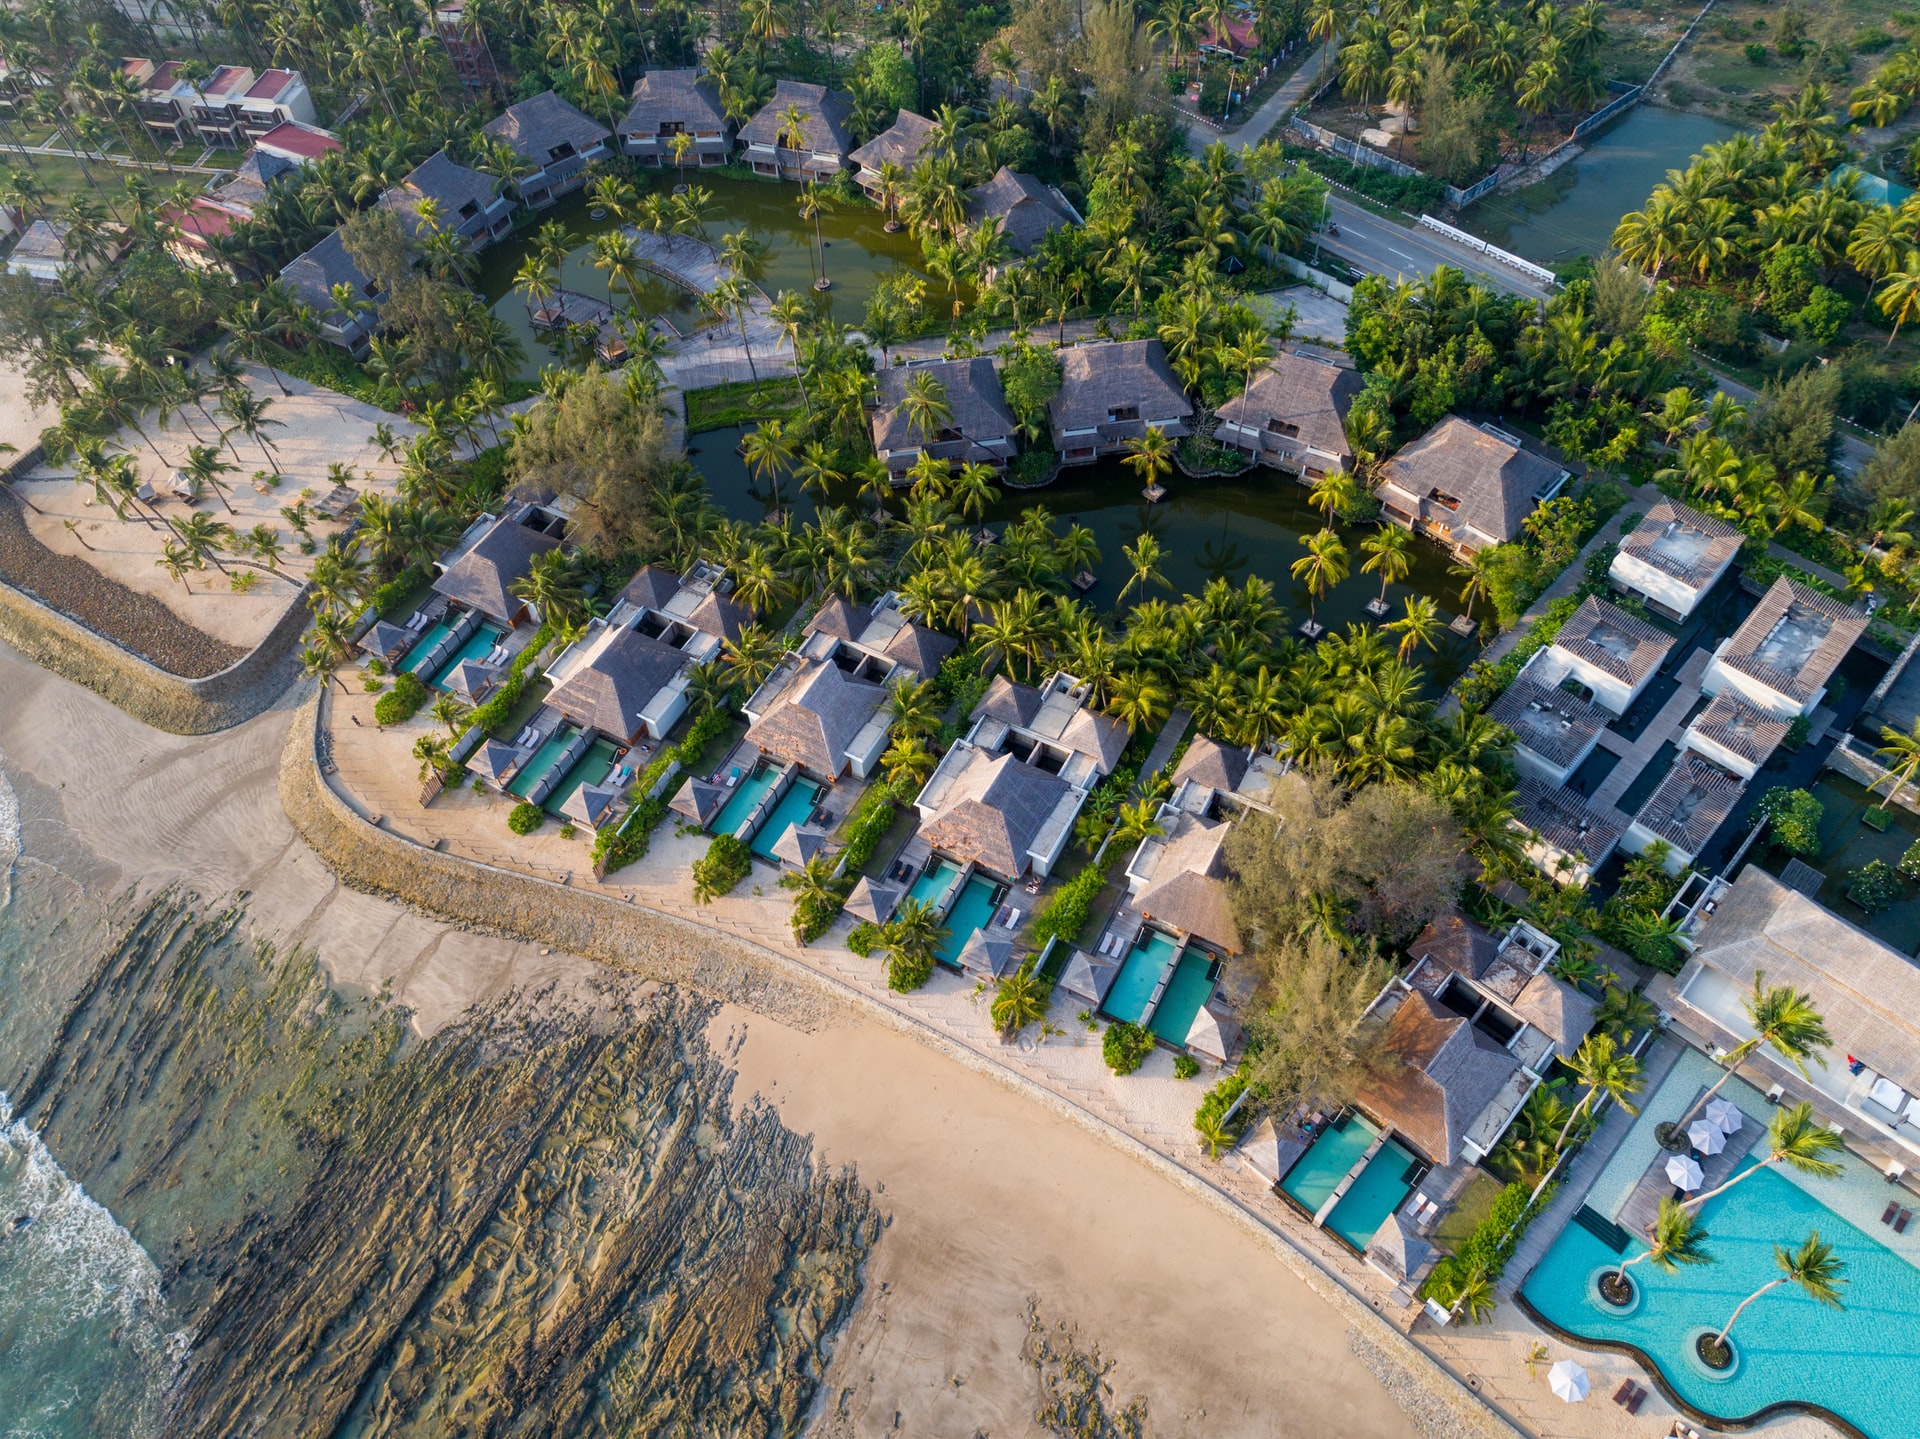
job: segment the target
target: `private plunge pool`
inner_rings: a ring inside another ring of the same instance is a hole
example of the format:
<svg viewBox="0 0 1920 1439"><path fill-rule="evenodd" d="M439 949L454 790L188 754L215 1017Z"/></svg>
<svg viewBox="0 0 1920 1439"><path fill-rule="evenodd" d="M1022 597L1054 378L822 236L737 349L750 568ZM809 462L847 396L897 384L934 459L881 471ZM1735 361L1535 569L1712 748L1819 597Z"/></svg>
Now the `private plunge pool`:
<svg viewBox="0 0 1920 1439"><path fill-rule="evenodd" d="M978 873L970 876L948 913L944 922L949 931L948 938L936 949L936 959L950 966L957 966L959 954L973 934L986 926L994 914L1004 887Z"/></svg>
<svg viewBox="0 0 1920 1439"><path fill-rule="evenodd" d="M1909 1439L1920 1430L1920 1323L1920 1268L1822 1203L1814 1194L1769 1169L1762 1169L1703 1206L1700 1215L1712 1261L1665 1275L1646 1262L1630 1269L1638 1302L1620 1311L1598 1296L1596 1277L1647 1246L1633 1237L1620 1252L1585 1226L1569 1223L1519 1291L1524 1306L1570 1341L1629 1348L1689 1406L1700 1423L1743 1429L1775 1408L1801 1408L1832 1416L1866 1439ZM1839 1309L1819 1304L1791 1283L1782 1285L1750 1304L1730 1333L1735 1365L1726 1373L1711 1372L1694 1354L1694 1338L1704 1330L1717 1333L1743 1299L1779 1277L1775 1246L1797 1247L1815 1231L1844 1265ZM1845 1178L1807 1183L1831 1186L1837 1203L1848 1185L1864 1187L1871 1215L1893 1190L1850 1158Z"/></svg>
<svg viewBox="0 0 1920 1439"><path fill-rule="evenodd" d="M1108 993L1103 1009L1109 1018L1128 1023L1140 1023L1164 977L1168 974L1180 950L1180 945L1174 937L1158 930L1145 929L1128 954Z"/></svg>
<svg viewBox="0 0 1920 1439"><path fill-rule="evenodd" d="M711 825L711 833L736 835L767 791L771 789L777 777L777 772L770 766L760 764L742 778L736 769L730 776L734 784L734 789Z"/></svg>
<svg viewBox="0 0 1920 1439"><path fill-rule="evenodd" d="M805 822L813 812L824 789L821 784L802 778L797 778L773 806L757 830L750 843L751 851L760 858L774 860L773 848L790 829Z"/></svg>
<svg viewBox="0 0 1920 1439"><path fill-rule="evenodd" d="M1362 1252L1383 1223L1398 1209L1426 1171L1425 1163L1358 1113L1349 1113L1332 1121L1282 1178L1279 1191L1317 1224L1335 1235L1356 1252Z"/></svg>

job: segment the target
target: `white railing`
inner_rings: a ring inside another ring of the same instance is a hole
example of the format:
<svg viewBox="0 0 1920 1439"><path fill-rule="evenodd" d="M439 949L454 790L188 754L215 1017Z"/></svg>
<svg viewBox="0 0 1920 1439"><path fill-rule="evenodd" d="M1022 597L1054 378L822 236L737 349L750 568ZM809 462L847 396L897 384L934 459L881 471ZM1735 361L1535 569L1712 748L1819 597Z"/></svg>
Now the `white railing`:
<svg viewBox="0 0 1920 1439"><path fill-rule="evenodd" d="M1495 262L1520 273L1547 287L1557 284L1557 278L1552 271L1490 244L1479 237L1423 213L1418 220L1419 227L1433 231L1452 241L1476 252Z"/></svg>

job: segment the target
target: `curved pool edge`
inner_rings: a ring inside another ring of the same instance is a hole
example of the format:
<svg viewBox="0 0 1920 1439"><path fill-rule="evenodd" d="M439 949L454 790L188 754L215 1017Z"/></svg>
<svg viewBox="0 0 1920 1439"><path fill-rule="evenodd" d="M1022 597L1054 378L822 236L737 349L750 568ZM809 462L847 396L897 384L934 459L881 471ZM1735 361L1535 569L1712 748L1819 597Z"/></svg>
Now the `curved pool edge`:
<svg viewBox="0 0 1920 1439"><path fill-rule="evenodd" d="M1682 1397L1669 1382L1659 1364L1641 1348L1627 1341L1595 1338L1570 1331L1543 1315L1517 1287L1512 1294L1514 1302L1531 1322L1563 1342L1584 1348L1627 1355L1641 1367L1664 1398L1690 1420L1714 1428L1738 1432L1754 1429L1779 1416L1805 1414L1829 1423L1849 1439L1876 1439L1847 1420L1820 1405L1806 1401L1785 1400L1772 1403L1744 1417L1732 1418L1711 1414Z"/></svg>

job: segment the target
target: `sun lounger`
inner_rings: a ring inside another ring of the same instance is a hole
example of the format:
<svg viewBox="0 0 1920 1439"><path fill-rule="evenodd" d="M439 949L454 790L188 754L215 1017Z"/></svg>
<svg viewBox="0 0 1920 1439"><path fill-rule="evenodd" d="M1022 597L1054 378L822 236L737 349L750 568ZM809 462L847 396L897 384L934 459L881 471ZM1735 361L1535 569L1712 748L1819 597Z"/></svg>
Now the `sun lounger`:
<svg viewBox="0 0 1920 1439"><path fill-rule="evenodd" d="M1884 1225L1890 1225L1899 1211L1899 1206L1896 1202L1888 1204L1881 1217L1880 1222Z"/></svg>
<svg viewBox="0 0 1920 1439"><path fill-rule="evenodd" d="M1892 1227L1896 1233L1903 1233L1912 1217L1912 1211L1903 1208L1898 1216L1894 1221Z"/></svg>
<svg viewBox="0 0 1920 1439"><path fill-rule="evenodd" d="M1624 1405L1634 1388L1633 1382L1629 1380L1624 1380L1612 1396L1612 1402L1618 1405Z"/></svg>

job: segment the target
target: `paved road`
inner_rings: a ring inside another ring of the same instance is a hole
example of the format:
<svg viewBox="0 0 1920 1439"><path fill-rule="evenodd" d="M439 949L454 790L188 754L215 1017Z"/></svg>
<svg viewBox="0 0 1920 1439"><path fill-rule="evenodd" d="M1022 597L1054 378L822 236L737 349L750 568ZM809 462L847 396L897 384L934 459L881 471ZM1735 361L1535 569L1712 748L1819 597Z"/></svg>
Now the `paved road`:
<svg viewBox="0 0 1920 1439"><path fill-rule="evenodd" d="M1338 237L1319 235L1319 243L1362 271L1397 278L1410 279L1429 275L1442 264L1488 281L1497 288L1531 299L1545 298L1546 288L1510 269L1490 263L1481 254L1434 231L1405 227L1363 208L1334 193L1329 196L1332 219L1339 229Z"/></svg>

